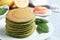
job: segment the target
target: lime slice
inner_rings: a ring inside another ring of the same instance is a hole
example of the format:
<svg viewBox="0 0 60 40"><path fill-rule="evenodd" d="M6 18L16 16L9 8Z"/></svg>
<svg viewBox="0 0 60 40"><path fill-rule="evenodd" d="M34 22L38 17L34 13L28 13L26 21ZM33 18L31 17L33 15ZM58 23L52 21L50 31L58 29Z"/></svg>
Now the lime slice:
<svg viewBox="0 0 60 40"><path fill-rule="evenodd" d="M15 3L17 7L24 8L28 6L29 4L29 0L15 0Z"/></svg>

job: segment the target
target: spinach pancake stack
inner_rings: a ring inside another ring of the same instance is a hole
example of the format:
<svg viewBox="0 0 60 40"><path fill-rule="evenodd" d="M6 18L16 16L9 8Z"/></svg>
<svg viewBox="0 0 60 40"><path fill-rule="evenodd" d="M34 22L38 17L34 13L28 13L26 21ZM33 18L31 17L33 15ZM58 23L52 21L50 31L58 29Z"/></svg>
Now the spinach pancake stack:
<svg viewBox="0 0 60 40"><path fill-rule="evenodd" d="M35 22L35 17L34 13L31 12L29 8L30 7L25 7L27 8L18 8L10 10L6 16L6 34L13 37L22 38L26 37L30 35L34 32L36 26L34 20Z"/></svg>

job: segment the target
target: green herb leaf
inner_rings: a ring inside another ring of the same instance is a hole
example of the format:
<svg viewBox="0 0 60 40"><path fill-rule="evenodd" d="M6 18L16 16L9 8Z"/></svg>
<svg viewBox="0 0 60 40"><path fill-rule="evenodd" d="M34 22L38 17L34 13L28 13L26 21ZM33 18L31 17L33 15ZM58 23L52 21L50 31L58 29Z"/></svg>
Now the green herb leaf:
<svg viewBox="0 0 60 40"><path fill-rule="evenodd" d="M49 31L49 29L46 23L42 23L37 26L37 31L39 34L42 33L48 33Z"/></svg>
<svg viewBox="0 0 60 40"><path fill-rule="evenodd" d="M48 23L48 21L44 19L36 18L35 22L37 25L41 23Z"/></svg>

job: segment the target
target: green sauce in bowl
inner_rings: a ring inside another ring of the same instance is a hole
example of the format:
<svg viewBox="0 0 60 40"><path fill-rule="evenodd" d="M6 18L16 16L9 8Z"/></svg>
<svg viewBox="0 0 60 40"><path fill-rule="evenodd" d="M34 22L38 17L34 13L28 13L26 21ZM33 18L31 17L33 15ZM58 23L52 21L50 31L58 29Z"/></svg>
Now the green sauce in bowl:
<svg viewBox="0 0 60 40"><path fill-rule="evenodd" d="M6 17L6 15L9 11L9 6L7 5L2 5L4 6L0 6L0 20Z"/></svg>
<svg viewBox="0 0 60 40"><path fill-rule="evenodd" d="M2 14L7 13L5 12L9 9L5 8L0 8L0 15L4 15Z"/></svg>

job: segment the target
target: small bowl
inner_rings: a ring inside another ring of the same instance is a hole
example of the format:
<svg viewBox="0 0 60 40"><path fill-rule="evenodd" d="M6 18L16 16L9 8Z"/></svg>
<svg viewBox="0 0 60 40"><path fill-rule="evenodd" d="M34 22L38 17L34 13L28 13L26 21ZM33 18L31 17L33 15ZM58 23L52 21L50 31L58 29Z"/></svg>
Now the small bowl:
<svg viewBox="0 0 60 40"><path fill-rule="evenodd" d="M50 15L51 15L51 11L48 9L47 8L47 13L42 15L43 14L37 14L35 13L36 18L37 16L40 17L46 17ZM30 8L30 9L33 13L34 8Z"/></svg>
<svg viewBox="0 0 60 40"><path fill-rule="evenodd" d="M46 14L36 14L36 16L45 17L49 16L51 14L50 10L47 10Z"/></svg>
<svg viewBox="0 0 60 40"><path fill-rule="evenodd" d="M7 8L8 10L2 15L0 15L0 20L6 17L6 13L7 14L9 10L9 6L5 5L1 6L0 7L1 8Z"/></svg>

